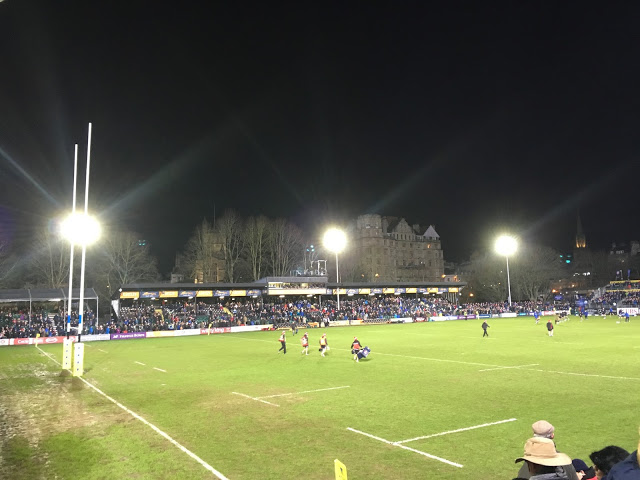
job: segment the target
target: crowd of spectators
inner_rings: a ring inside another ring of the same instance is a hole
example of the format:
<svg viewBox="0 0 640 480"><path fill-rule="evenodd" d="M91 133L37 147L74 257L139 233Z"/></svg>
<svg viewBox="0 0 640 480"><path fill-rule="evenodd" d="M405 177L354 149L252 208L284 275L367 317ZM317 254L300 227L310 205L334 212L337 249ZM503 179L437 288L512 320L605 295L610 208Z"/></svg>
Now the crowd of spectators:
<svg viewBox="0 0 640 480"><path fill-rule="evenodd" d="M342 297L339 307L336 299L319 300L307 298L293 300L275 297L236 299L219 299L214 303L197 302L151 303L135 302L129 306L122 306L119 312L108 320L97 322L94 313L89 310L85 315L83 333L91 334L125 333L158 330L177 330L213 327L226 327L238 325L302 325L311 323L325 325L337 320L362 320L366 322L386 321L401 318L425 319L432 317L451 315L497 314L511 312L515 313L548 310L553 310L553 305L531 302L513 302L511 306L506 302L492 303L474 303L458 304L440 296L427 297L393 296ZM30 315L20 310L7 310L0 313L0 338L9 338L65 335L65 315L63 311L39 310ZM78 319L74 311L71 321L71 335L76 333ZM562 305L556 309L566 308Z"/></svg>
<svg viewBox="0 0 640 480"><path fill-rule="evenodd" d="M44 337L65 335L66 330L66 314L61 310L53 308L51 309L38 308L29 312L29 310L14 308L5 308L0 311L0 338L24 338L40 336ZM90 310L86 310L84 320L87 331L95 329L96 319L94 312ZM71 325L76 332L79 319L76 312L72 312L71 319Z"/></svg>

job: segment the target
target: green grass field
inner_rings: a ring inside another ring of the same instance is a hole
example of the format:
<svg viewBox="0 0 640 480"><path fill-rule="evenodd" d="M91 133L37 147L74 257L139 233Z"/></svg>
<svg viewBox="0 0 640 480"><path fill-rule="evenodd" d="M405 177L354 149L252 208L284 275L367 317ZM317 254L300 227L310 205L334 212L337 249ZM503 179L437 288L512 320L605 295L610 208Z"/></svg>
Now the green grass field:
<svg viewBox="0 0 640 480"><path fill-rule="evenodd" d="M617 324L615 319L590 318L586 323L575 318L556 326L554 338L548 338L544 320L536 326L532 318L490 319L490 338L483 338L479 320L316 329L310 331L310 356L301 356L298 336L288 335L288 354L277 353L279 332L266 332L86 343L85 379L110 397L145 419L229 479L332 479L334 458L345 463L350 479L436 479L515 478L518 469L513 460L520 455L534 421L545 418L555 425L558 450L587 461L589 453L614 443L631 451L637 447L640 421L640 320ZM0 478L113 479L213 479L215 475L163 436L79 380L60 373L60 367L42 351L61 361L61 345L41 347L0 347ZM373 350L368 360L354 363L348 349L355 334ZM323 359L316 347L322 332L327 332L331 350ZM490 426L439 434L500 421ZM396 445L389 443L430 436Z"/></svg>

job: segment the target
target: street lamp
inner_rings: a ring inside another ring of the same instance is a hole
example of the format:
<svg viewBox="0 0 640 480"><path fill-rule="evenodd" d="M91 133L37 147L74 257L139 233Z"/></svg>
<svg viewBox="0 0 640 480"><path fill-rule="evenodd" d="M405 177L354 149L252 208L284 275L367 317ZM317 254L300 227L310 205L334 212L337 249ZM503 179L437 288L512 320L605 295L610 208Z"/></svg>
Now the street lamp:
<svg viewBox="0 0 640 480"><path fill-rule="evenodd" d="M335 228L330 228L325 234L323 238L323 245L329 250L335 253L336 259L336 283L339 284L339 271L338 254L343 251L346 245L346 235L342 230ZM337 308L340 309L339 285L337 285Z"/></svg>
<svg viewBox="0 0 640 480"><path fill-rule="evenodd" d="M496 240L495 247L495 251L500 255L505 256L506 260L507 271L508 291L508 299L509 305L511 308L512 302L510 284L510 279L508 258L516 252L517 248L517 241L514 237L507 235L502 235Z"/></svg>

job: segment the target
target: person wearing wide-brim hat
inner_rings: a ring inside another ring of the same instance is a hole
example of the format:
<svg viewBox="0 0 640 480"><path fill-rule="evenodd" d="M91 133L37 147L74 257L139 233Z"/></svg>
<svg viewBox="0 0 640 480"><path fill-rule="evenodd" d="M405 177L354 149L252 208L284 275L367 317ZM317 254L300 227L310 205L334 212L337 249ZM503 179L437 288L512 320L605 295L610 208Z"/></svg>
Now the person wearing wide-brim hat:
<svg viewBox="0 0 640 480"><path fill-rule="evenodd" d="M571 464L572 460L569 456L563 453L557 452L553 440L542 437L533 437L526 441L524 448L524 455L515 460L516 463L525 461L531 475L529 480L569 480L577 478Z"/></svg>

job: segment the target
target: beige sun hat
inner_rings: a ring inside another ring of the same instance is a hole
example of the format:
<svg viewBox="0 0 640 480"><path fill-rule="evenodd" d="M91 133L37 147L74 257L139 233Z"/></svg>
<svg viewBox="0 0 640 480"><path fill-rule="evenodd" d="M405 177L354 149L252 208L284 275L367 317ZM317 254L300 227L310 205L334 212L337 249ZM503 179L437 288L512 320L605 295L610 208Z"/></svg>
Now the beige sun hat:
<svg viewBox="0 0 640 480"><path fill-rule="evenodd" d="M541 437L533 437L526 441L524 448L524 455L516 459L515 462L520 462L525 460L536 464L548 466L562 466L571 464L571 458L565 454L557 452L553 441L549 439Z"/></svg>

